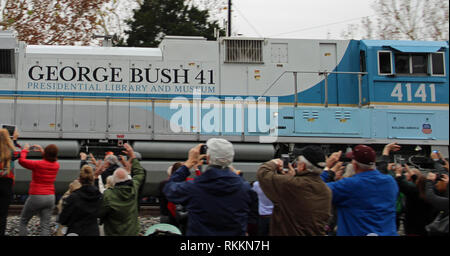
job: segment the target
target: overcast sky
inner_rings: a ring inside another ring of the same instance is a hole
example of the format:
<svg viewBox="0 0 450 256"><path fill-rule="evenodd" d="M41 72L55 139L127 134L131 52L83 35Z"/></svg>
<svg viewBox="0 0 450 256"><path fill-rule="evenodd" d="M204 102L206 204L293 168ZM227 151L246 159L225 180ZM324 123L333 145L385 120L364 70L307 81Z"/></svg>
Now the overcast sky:
<svg viewBox="0 0 450 256"><path fill-rule="evenodd" d="M375 0L232 0L234 10L232 24L233 32L247 36L277 37L281 38L340 39L342 30L346 29L349 23L359 23L362 17L367 16L373 16L374 12L370 6Z"/></svg>

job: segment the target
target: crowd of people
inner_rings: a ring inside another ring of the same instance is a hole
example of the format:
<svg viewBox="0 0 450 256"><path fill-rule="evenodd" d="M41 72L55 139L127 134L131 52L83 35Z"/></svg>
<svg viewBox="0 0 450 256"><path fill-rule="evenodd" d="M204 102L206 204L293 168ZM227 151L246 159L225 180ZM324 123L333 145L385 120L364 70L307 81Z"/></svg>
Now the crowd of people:
<svg viewBox="0 0 450 256"><path fill-rule="evenodd" d="M187 161L175 163L168 168L168 178L160 183L160 224L153 226L145 235L231 236L398 236L401 223L407 236L448 235L448 160L443 158L439 152L432 152L430 159L434 166L434 170L425 172L417 167L391 161L393 152L401 150L401 146L396 143L387 144L378 160L374 149L366 145L358 145L344 155L341 150L327 156L320 146L313 145L294 149L289 160L273 159L259 166L256 180L250 183L243 178L243 172L232 166L235 153L233 144L224 139L213 138L189 150ZM146 178L146 172L139 162L137 154L130 145L124 144L124 156L117 156L108 152L103 160L98 160L91 154L80 153L80 176L70 184L66 193L56 203L54 185L59 169L57 145L52 144L43 148L38 145L19 145L17 130L11 138L7 130L0 128L0 236L5 234L8 209L11 200L14 182L14 161L32 172L29 193L20 217L19 235L28 235L27 224L33 216L39 215L42 236L53 235L50 225L50 218L56 205L58 212L56 235L99 236L102 229L105 236L135 236L140 233L139 216L139 196ZM41 152L42 160L26 159L30 151Z"/></svg>

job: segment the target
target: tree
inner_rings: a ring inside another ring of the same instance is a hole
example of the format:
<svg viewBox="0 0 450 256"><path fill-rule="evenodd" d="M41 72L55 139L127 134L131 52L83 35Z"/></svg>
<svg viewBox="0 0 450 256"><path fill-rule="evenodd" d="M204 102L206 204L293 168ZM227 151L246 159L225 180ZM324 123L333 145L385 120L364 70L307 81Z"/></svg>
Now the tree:
<svg viewBox="0 0 450 256"><path fill-rule="evenodd" d="M79 0L75 1L71 0L3 0L1 6L0 29L5 30L9 29L17 31L18 39L29 44L37 44L50 45L54 44L65 45L77 44L82 45L92 44L94 40L92 38L93 34L99 31L101 22L98 14L103 5L110 0Z"/></svg>
<svg viewBox="0 0 450 256"><path fill-rule="evenodd" d="M129 36L126 42L128 46L138 46L157 47L165 35L194 36L202 36L208 39L214 39L214 33L216 29L220 31L223 36L224 30L219 28L217 21L208 21L209 15L208 10L200 10L193 5L186 4L184 0L145 0L140 9L134 11L133 20L127 21L131 29L124 32Z"/></svg>
<svg viewBox="0 0 450 256"><path fill-rule="evenodd" d="M361 21L361 25L351 26L341 34L344 37L352 36L356 30L362 29L367 34L363 37L366 39L413 40L449 40L449 29L448 25L449 19L449 0L430 0L426 1L420 0L378 0L373 3L372 7L376 14L374 19L367 17Z"/></svg>

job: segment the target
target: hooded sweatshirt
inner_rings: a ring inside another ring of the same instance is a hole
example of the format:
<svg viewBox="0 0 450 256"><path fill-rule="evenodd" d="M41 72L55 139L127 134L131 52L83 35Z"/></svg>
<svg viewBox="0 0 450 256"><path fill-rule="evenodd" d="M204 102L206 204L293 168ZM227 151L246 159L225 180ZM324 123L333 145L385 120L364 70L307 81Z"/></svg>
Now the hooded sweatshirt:
<svg viewBox="0 0 450 256"><path fill-rule="evenodd" d="M186 235L191 236L241 236L245 235L247 228L248 217L252 203L251 198L251 187L239 176L234 173L228 168L222 169L216 166L209 166L205 172L191 181L185 181L190 174L189 170L186 166L182 166L173 174L165 186L163 190L168 200L174 203L184 205L188 211L188 225Z"/></svg>
<svg viewBox="0 0 450 256"><path fill-rule="evenodd" d="M71 233L75 233L81 236L99 236L99 230L97 220L101 203L102 195L99 191L98 188L92 185L83 185L82 187L76 190L68 197L63 201L63 209L59 217L58 222L68 227L67 234Z"/></svg>

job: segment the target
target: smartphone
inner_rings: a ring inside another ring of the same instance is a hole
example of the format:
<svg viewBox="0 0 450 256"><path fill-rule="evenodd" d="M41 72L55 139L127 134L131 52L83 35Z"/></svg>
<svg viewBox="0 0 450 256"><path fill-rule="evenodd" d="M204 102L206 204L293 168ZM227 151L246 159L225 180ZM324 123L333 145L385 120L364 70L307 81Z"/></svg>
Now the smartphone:
<svg viewBox="0 0 450 256"><path fill-rule="evenodd" d="M439 153L439 151L437 150L433 150L433 153Z"/></svg>
<svg viewBox="0 0 450 256"><path fill-rule="evenodd" d="M285 170L289 169L289 162L290 158L288 154L283 154L281 155L281 159L283 162L283 169Z"/></svg>
<svg viewBox="0 0 450 256"><path fill-rule="evenodd" d="M206 154L207 150L207 145L205 144L203 144L200 149L200 155Z"/></svg>
<svg viewBox="0 0 450 256"><path fill-rule="evenodd" d="M14 125L2 124L2 126L1 127L7 130L9 134L10 138L13 138L14 132L16 128L16 126Z"/></svg>

